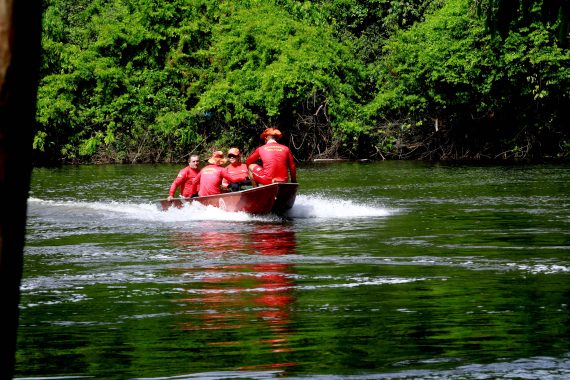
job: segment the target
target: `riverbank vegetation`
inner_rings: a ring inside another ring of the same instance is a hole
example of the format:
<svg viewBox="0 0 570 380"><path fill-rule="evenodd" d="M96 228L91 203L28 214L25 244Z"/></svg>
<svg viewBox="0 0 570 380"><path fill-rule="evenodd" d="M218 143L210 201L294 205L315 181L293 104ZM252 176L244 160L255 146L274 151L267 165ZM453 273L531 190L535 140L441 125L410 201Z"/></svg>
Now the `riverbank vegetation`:
<svg viewBox="0 0 570 380"><path fill-rule="evenodd" d="M34 141L34 158L37 164L60 162L181 162L190 153L238 146L247 152L259 145L259 134L266 126L278 126L298 159L331 158L412 159L517 159L567 158L570 154L570 4L563 0L427 0L411 2L402 0L322 0L318 1L266 0L232 1L202 0L45 0L43 28L43 60L37 110L37 129Z"/></svg>

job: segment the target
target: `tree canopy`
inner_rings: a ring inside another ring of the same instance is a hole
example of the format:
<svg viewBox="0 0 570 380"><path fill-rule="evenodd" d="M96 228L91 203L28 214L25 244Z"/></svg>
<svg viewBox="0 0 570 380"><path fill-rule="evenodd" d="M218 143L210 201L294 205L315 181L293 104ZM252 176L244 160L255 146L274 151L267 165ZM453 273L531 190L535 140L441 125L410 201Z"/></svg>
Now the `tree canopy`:
<svg viewBox="0 0 570 380"><path fill-rule="evenodd" d="M166 3L153 0L46 0L43 24L43 60L37 111L37 127L34 148L36 162L144 162L181 161L187 154L237 146L248 152L259 143L258 135L266 126L279 126L299 160L322 157L467 159L472 158L525 158L568 157L570 150L567 122L570 110L570 8L565 1L529 0L429 0L412 2L396 0L247 1L175 0Z"/></svg>

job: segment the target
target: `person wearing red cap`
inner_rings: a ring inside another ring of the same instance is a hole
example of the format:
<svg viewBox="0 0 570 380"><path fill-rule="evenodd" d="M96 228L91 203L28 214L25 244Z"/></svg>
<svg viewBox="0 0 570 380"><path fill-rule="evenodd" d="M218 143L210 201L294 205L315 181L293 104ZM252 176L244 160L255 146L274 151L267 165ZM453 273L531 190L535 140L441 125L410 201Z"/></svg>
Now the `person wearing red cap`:
<svg viewBox="0 0 570 380"><path fill-rule="evenodd" d="M265 144L258 148L247 158L246 163L253 186L260 184L265 185L278 182L287 182L289 179L289 172L291 176L291 182L296 182L296 168L293 155L288 147L277 142L283 135L277 128L267 128L260 136L261 139L265 140ZM256 163L259 160L263 161L261 166Z"/></svg>
<svg viewBox="0 0 570 380"><path fill-rule="evenodd" d="M222 183L222 188L227 189L230 191L240 191L243 186L251 185L251 181L249 177L248 169L246 164L241 162L241 154L239 148L231 148L228 152L228 157L230 164L223 169L232 179L232 181L228 181L224 179Z"/></svg>
<svg viewBox="0 0 570 380"><path fill-rule="evenodd" d="M219 194L222 192L221 187L222 181L224 178L229 181L233 180L229 175L225 173L224 169L221 165L227 162L223 156L223 152L219 151L214 151L211 158L208 161L209 165L204 167L193 180L193 187L194 191L198 188L198 196L205 196Z"/></svg>
<svg viewBox="0 0 570 380"><path fill-rule="evenodd" d="M171 201L175 194L177 189L180 189L180 195L183 197L188 198L194 195L192 188L193 186L193 180L200 171L199 166L199 162L200 160L198 155L191 155L188 161L188 166L179 171L178 175L173 182L169 190L168 200Z"/></svg>

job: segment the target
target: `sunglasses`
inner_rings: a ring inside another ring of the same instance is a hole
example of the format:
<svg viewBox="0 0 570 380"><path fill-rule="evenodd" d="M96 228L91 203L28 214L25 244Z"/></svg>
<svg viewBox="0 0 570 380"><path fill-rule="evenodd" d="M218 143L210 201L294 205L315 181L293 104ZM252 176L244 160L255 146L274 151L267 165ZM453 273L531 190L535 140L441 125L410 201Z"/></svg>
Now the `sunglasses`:
<svg viewBox="0 0 570 380"><path fill-rule="evenodd" d="M237 158L238 156L237 155L229 154L228 157L231 158Z"/></svg>

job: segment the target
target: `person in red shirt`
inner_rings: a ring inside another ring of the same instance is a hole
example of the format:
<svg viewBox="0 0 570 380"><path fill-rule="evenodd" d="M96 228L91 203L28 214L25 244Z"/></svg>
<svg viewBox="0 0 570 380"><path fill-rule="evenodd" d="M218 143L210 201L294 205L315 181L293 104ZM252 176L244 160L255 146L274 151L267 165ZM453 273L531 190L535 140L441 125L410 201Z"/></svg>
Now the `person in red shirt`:
<svg viewBox="0 0 570 380"><path fill-rule="evenodd" d="M225 179L230 182L232 181L232 177L225 173L224 169L221 165L227 162L223 156L223 152L219 151L215 151L212 156L208 161L209 165L204 167L193 180L193 188L198 190L198 196L205 196L219 194L222 192L221 188L222 180Z"/></svg>
<svg viewBox="0 0 570 380"><path fill-rule="evenodd" d="M249 177L248 169L246 164L241 162L241 154L239 148L231 148L228 152L228 157L230 164L224 168L225 172L231 177L232 177L232 181L223 180L222 185L223 188L233 192L234 191L240 191L243 186L251 185L251 181Z"/></svg>
<svg viewBox="0 0 570 380"><path fill-rule="evenodd" d="M167 199L170 201L172 200L175 194L177 189L180 189L180 195L183 197L188 198L194 195L192 192L193 181L194 177L198 174L200 170L198 166L200 160L198 155L191 155L188 161L188 166L180 170L177 176L170 187L169 194Z"/></svg>
<svg viewBox="0 0 570 380"><path fill-rule="evenodd" d="M252 183L254 187L260 184L265 185L278 182L287 182L289 179L289 172L291 176L291 182L296 182L296 168L293 155L288 147L277 142L283 135L277 128L268 128L261 134L260 138L265 140L265 145L258 148L247 158L246 163ZM260 159L262 162L262 166L255 163Z"/></svg>

